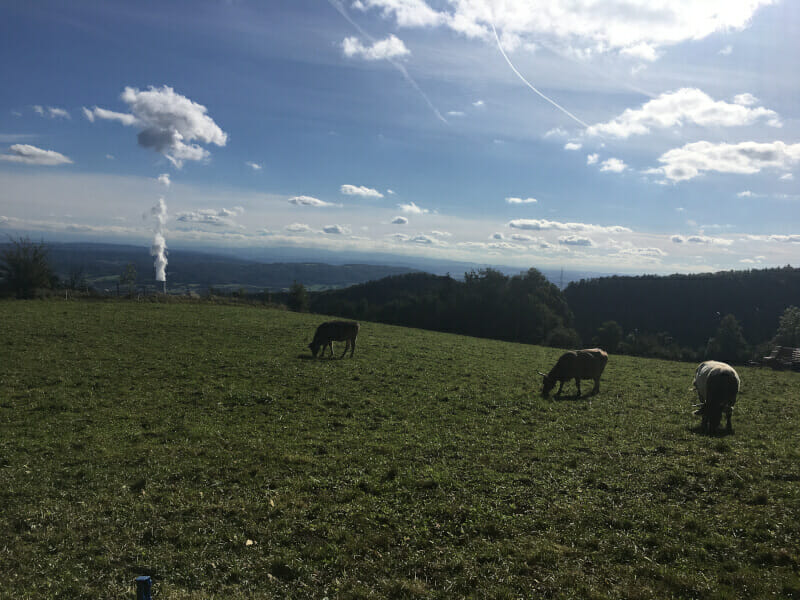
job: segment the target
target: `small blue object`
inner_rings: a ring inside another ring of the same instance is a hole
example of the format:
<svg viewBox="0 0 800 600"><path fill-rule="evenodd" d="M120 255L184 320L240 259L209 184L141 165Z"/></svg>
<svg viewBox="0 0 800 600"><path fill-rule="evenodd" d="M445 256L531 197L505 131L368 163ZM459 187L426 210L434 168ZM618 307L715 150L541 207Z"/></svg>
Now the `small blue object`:
<svg viewBox="0 0 800 600"><path fill-rule="evenodd" d="M151 600L151 592L152 582L150 576L141 576L136 578L136 600Z"/></svg>

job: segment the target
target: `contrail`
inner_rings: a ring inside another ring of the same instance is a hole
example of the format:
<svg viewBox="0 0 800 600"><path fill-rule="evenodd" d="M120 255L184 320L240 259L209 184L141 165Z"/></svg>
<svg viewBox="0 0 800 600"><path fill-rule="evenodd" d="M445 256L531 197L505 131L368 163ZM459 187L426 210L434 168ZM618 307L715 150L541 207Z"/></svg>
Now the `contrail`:
<svg viewBox="0 0 800 600"><path fill-rule="evenodd" d="M421 96L438 119L446 124L450 124L443 116L416 82L409 74L404 66L397 61L391 58L386 58L403 76L406 80ZM376 40L359 26L350 16L338 0L328 0L329 4L335 9L363 36L370 40L371 44L375 44Z"/></svg>
<svg viewBox="0 0 800 600"><path fill-rule="evenodd" d="M584 127L589 128L590 126L573 114L540 91L524 78L520 72L515 67L503 49L495 28L494 24L491 23L492 28L497 44L498 48L508 64L515 74L535 93Z"/></svg>

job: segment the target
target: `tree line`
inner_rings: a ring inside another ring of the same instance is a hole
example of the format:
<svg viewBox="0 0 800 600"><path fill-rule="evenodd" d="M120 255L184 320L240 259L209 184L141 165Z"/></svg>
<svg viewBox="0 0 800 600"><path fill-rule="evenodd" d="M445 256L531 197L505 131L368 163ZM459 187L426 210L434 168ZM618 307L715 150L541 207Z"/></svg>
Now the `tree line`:
<svg viewBox="0 0 800 600"><path fill-rule="evenodd" d="M800 310L795 306L800 298L800 270L790 267L693 275L607 277L573 282L562 292L535 268L511 277L491 268L465 273L463 280L419 272L397 275L337 290L310 292L296 281L287 293L264 293L265 300L285 304L289 309L516 342L568 348L597 345L611 352L680 360L700 360L711 357L739 364L766 354L772 345L800 347ZM60 281L51 268L46 245L21 237L0 249L0 293L28 299L44 290L58 287L76 289L83 276L79 271ZM129 263L119 277L119 283L132 291L137 276L135 267ZM242 290L239 295L252 296Z"/></svg>

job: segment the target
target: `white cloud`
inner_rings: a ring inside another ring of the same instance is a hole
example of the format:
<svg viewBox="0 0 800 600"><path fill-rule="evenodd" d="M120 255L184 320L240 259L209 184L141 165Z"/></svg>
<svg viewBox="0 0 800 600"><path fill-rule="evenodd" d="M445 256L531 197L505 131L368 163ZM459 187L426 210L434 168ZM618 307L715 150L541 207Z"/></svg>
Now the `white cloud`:
<svg viewBox="0 0 800 600"><path fill-rule="evenodd" d="M722 238L718 238L701 235L681 236L683 235L673 235L670 240L674 243L681 244L685 243L692 244L717 245L728 246L734 243L733 240Z"/></svg>
<svg viewBox="0 0 800 600"><path fill-rule="evenodd" d="M391 189L387 189L386 192L387 194L391 195L395 195L395 192Z"/></svg>
<svg viewBox="0 0 800 600"><path fill-rule="evenodd" d="M410 52L401 39L392 34L388 38L374 42L371 46L364 46L357 37L348 37L343 40L342 45L343 53L348 57L359 57L369 61L391 59L409 55Z"/></svg>
<svg viewBox="0 0 800 600"><path fill-rule="evenodd" d="M466 116L466 113L462 111L458 111L454 110L453 111L449 111L446 113L448 116L455 117L462 117Z"/></svg>
<svg viewBox="0 0 800 600"><path fill-rule="evenodd" d="M49 106L45 108L39 105L34 105L33 109L37 114L51 118L63 118L70 119L71 117L68 111L62 108L54 107Z"/></svg>
<svg viewBox="0 0 800 600"><path fill-rule="evenodd" d="M580 143L573 142L569 142L565 144L564 149L570 151L574 151L579 150L582 148L582 144Z"/></svg>
<svg viewBox="0 0 800 600"><path fill-rule="evenodd" d="M249 167L255 171L259 171L262 170L262 165L258 163L251 161L247 161L246 160L245 165Z"/></svg>
<svg viewBox="0 0 800 600"><path fill-rule="evenodd" d="M779 177L780 180L785 181L793 181L795 176L791 173L785 173Z"/></svg>
<svg viewBox="0 0 800 600"><path fill-rule="evenodd" d="M330 225L323 227L322 231L326 234L335 235L346 235L350 233L350 229L346 226L335 224L337 225Z"/></svg>
<svg viewBox="0 0 800 600"><path fill-rule="evenodd" d="M538 203L537 199L530 197L526 198L512 197L508 197L504 200L509 204L529 204Z"/></svg>
<svg viewBox="0 0 800 600"><path fill-rule="evenodd" d="M784 234L774 234L772 235L750 235L746 236L748 240L753 241L769 242L788 243L800 243L800 234L782 235Z"/></svg>
<svg viewBox="0 0 800 600"><path fill-rule="evenodd" d="M653 129L662 129L682 126L688 123L711 127L725 127L749 125L760 119L766 120L768 125L778 127L782 125L777 113L764 107L750 108L749 106L757 101L751 94L741 94L735 97L734 103L714 100L699 89L691 88L683 88L673 92L667 92L647 102L638 109L627 109L620 115L611 121L590 126L586 131L588 135L602 135L620 138L649 133Z"/></svg>
<svg viewBox="0 0 800 600"><path fill-rule="evenodd" d="M648 0L576 0L566 3L561 0L502 0L452 0L448 3L437 2L436 6L443 6L442 13L435 10L422 0L359 0L362 6L380 9L385 18L394 18L400 27L428 27L444 24L470 38L493 39L492 25L507 44L511 41L516 45L542 42L584 56L612 52L617 52L650 60L656 58L658 49L687 41L703 39L715 33L745 29L759 7L771 4L775 0L749 0L738 2L723 0L676 0L655 3Z"/></svg>
<svg viewBox="0 0 800 600"><path fill-rule="evenodd" d="M482 100L478 100L474 102L473 101L472 105L477 108L483 107L485 106L485 102Z"/></svg>
<svg viewBox="0 0 800 600"><path fill-rule="evenodd" d="M589 247L593 247L596 245L591 238L573 235L568 236L563 236L558 238L559 243L565 245L574 246Z"/></svg>
<svg viewBox="0 0 800 600"><path fill-rule="evenodd" d="M158 182L166 187L170 187L171 181L169 174L165 173L164 174L160 174L157 178Z"/></svg>
<svg viewBox="0 0 800 600"><path fill-rule="evenodd" d="M354 195L363 197L384 198L383 194L376 190L365 186L356 186L348 184L345 184L340 187L340 192L345 195Z"/></svg>
<svg viewBox="0 0 800 600"><path fill-rule="evenodd" d="M587 155L587 165L591 165L597 163L600 156L596 153L594 153L592 154Z"/></svg>
<svg viewBox="0 0 800 600"><path fill-rule="evenodd" d="M179 213L176 217L176 221L183 223L187 223L212 226L217 227L243 228L235 222L234 218L243 212L242 207L235 207L232 209L202 209Z"/></svg>
<svg viewBox="0 0 800 600"><path fill-rule="evenodd" d="M752 197L758 196L751 191L749 190L745 190L738 193L737 192L737 197L743 198Z"/></svg>
<svg viewBox="0 0 800 600"><path fill-rule="evenodd" d="M622 160L615 158L611 158L606 160L601 163L600 171L605 172L610 172L619 173L625 170L627 166Z"/></svg>
<svg viewBox="0 0 800 600"><path fill-rule="evenodd" d="M293 197L288 200L289 203L298 206L321 207L327 207L336 206L335 204L324 201L313 197L307 196L302 195Z"/></svg>
<svg viewBox="0 0 800 600"><path fill-rule="evenodd" d="M718 54L725 56L728 56L732 54L733 50L733 46L729 44L729 45L724 46L723 48L719 50Z"/></svg>
<svg viewBox="0 0 800 600"><path fill-rule="evenodd" d="M293 223L286 226L285 230L291 233L306 233L314 231L307 224L297 223Z"/></svg>
<svg viewBox="0 0 800 600"><path fill-rule="evenodd" d="M438 230L434 230L430 232L432 236L434 236L438 238L448 238L452 237L453 234L449 232Z"/></svg>
<svg viewBox="0 0 800 600"><path fill-rule="evenodd" d="M659 258L667 256L668 254L659 248L651 247L646 248L623 248L618 250L616 254L623 255L654 258Z"/></svg>
<svg viewBox="0 0 800 600"><path fill-rule="evenodd" d="M786 144L780 141L770 143L744 142L736 144L716 144L702 140L666 152L658 160L664 165L644 172L663 175L666 179L675 182L689 180L709 170L723 173L748 174L757 173L766 168L787 169L793 164L800 161L800 144Z"/></svg>
<svg viewBox="0 0 800 600"><path fill-rule="evenodd" d="M106 154L105 157L109 160L115 160L115 159L114 155L110 154Z"/></svg>
<svg viewBox="0 0 800 600"><path fill-rule="evenodd" d="M403 212L413 214L424 214L429 213L429 210L418 206L413 202L406 204L398 204L398 206Z"/></svg>
<svg viewBox="0 0 800 600"><path fill-rule="evenodd" d="M408 224L409 220L405 217L400 216L396 216L392 219L391 223L397 225L404 225Z"/></svg>
<svg viewBox="0 0 800 600"><path fill-rule="evenodd" d="M189 160L199 161L207 159L211 154L194 141L221 146L225 146L227 142L227 134L208 116L206 107L178 94L169 85L158 88L150 86L145 92L131 87L126 87L120 97L129 107L131 114L117 113L96 107L91 110L84 108L83 113L91 122L98 118L118 121L127 126L137 126L140 130L137 139L140 146L152 149L162 154L178 168L182 167L184 161Z"/></svg>
<svg viewBox="0 0 800 600"><path fill-rule="evenodd" d="M508 226L515 229L540 231L545 230L555 230L581 232L614 233L629 233L633 231L627 227L619 226L604 226L582 223L577 223L569 222L565 223L541 219L516 219L509 222Z"/></svg>
<svg viewBox="0 0 800 600"><path fill-rule="evenodd" d="M353 4L353 8L364 10L375 8L381 10L384 17L394 17L399 27L427 27L439 25L445 21L446 16L430 8L424 0L360 0Z"/></svg>
<svg viewBox="0 0 800 600"><path fill-rule="evenodd" d="M27 144L15 144L9 147L10 154L0 154L0 160L19 163L23 164L45 166L55 166L65 164L71 164L74 162L64 155L58 152L50 150L46 150Z"/></svg>

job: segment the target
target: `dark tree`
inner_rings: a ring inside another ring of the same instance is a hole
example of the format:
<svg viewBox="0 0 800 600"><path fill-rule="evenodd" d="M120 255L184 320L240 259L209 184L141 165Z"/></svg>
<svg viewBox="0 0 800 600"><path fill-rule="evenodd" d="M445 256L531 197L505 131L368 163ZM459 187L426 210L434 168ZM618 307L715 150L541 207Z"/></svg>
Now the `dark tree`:
<svg viewBox="0 0 800 600"><path fill-rule="evenodd" d="M297 312L307 312L309 307L309 302L308 295L305 288L302 284L295 281L290 288L288 296L287 305L290 310Z"/></svg>
<svg viewBox="0 0 800 600"><path fill-rule="evenodd" d="M25 236L16 240L12 239L9 246L0 251L0 276L2 280L3 286L15 294L17 298L33 298L37 289L51 289L57 281L48 260L48 251L43 242L35 243Z"/></svg>
<svg viewBox="0 0 800 600"><path fill-rule="evenodd" d="M749 348L742 332L742 328L734 315L729 314L722 318L716 332L715 336L710 339L707 346L706 353L706 358L727 362L740 363L745 361L749 354Z"/></svg>
<svg viewBox="0 0 800 600"><path fill-rule="evenodd" d="M793 306L788 306L779 319L779 326L774 339L774 344L783 346L800 347L800 308Z"/></svg>
<svg viewBox="0 0 800 600"><path fill-rule="evenodd" d="M623 339L623 329L615 320L606 321L598 328L596 336L593 339L593 343L597 346L609 352L617 352Z"/></svg>

